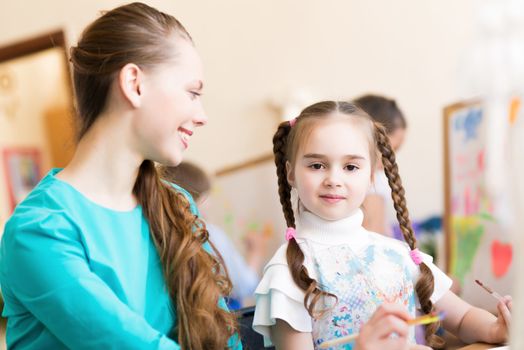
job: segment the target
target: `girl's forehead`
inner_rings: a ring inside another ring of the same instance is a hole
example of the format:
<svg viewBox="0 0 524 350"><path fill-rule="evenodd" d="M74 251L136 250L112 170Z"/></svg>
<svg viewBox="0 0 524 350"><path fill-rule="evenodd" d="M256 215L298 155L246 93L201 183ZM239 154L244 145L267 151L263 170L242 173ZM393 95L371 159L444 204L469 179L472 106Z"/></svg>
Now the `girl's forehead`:
<svg viewBox="0 0 524 350"><path fill-rule="evenodd" d="M299 154L317 153L327 155L337 155L358 154L369 159L369 148L370 142L368 132L365 125L346 119L340 118L317 121L303 141L300 147Z"/></svg>

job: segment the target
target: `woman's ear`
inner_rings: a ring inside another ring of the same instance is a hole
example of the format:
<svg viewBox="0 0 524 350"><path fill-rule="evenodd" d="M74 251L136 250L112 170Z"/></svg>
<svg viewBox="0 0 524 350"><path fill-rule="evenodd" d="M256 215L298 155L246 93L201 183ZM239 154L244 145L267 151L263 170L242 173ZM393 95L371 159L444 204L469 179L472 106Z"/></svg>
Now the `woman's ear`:
<svg viewBox="0 0 524 350"><path fill-rule="evenodd" d="M295 187L295 180L293 168L288 160L287 162L286 160L286 168L287 180L289 184L291 187Z"/></svg>
<svg viewBox="0 0 524 350"><path fill-rule="evenodd" d="M136 108L140 107L141 103L141 85L143 77L143 72L136 64L130 63L122 67L119 73L118 78L118 86L124 97L132 106Z"/></svg>

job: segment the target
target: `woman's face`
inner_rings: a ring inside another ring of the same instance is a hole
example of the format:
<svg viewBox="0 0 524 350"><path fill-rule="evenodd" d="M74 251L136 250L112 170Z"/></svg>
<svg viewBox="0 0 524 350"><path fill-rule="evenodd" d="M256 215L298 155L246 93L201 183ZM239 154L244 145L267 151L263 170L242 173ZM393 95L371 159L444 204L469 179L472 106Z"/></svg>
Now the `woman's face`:
<svg viewBox="0 0 524 350"><path fill-rule="evenodd" d="M135 141L139 151L143 157L169 166L178 165L183 159L183 152L188 148L191 136L197 127L204 125L207 121L200 97L203 89L203 73L201 60L192 43L185 39L176 38L174 47L176 47L172 61L144 71L144 78L141 84L141 103L133 129L136 136Z"/></svg>

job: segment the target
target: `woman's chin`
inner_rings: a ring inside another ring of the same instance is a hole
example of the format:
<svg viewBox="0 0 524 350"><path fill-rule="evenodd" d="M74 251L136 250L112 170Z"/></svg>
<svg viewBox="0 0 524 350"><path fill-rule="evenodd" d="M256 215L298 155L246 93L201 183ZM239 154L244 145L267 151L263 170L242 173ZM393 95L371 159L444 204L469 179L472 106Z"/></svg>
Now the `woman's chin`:
<svg viewBox="0 0 524 350"><path fill-rule="evenodd" d="M169 166L173 167L177 166L183 161L183 157L179 154L179 155L172 156L168 156L164 157L154 160L155 162L160 164L164 166Z"/></svg>

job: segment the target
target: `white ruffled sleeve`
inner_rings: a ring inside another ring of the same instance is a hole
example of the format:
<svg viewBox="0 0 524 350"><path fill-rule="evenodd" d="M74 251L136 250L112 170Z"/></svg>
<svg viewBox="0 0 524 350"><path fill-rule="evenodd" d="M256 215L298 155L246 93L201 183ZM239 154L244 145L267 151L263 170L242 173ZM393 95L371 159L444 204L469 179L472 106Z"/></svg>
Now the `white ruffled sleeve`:
<svg viewBox="0 0 524 350"><path fill-rule="evenodd" d="M421 252L423 262L429 267L433 274L434 278L434 290L432 295L430 298L431 302L434 304L439 301L450 288L453 282L444 272L433 263L433 257L427 254ZM420 274L419 268L417 266L417 281Z"/></svg>
<svg viewBox="0 0 524 350"><path fill-rule="evenodd" d="M253 329L264 336L264 346L271 346L270 327L276 324L276 319L280 319L285 321L294 329L300 332L312 332L312 327L311 318L308 312L304 306L304 293L293 281L286 262L285 256L287 244L281 246L269 263L265 267L263 277L255 292L256 298L256 306L253 324Z"/></svg>

